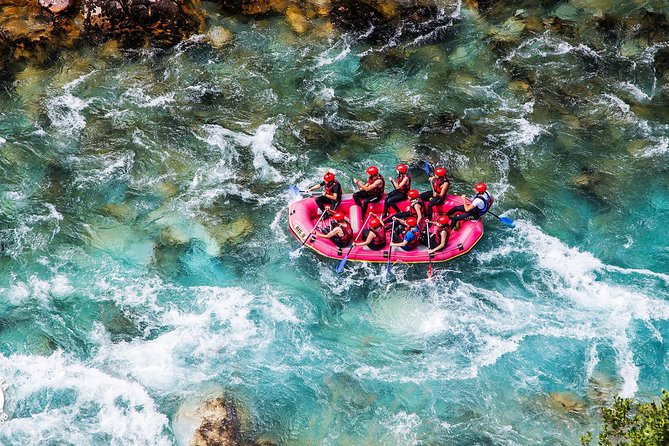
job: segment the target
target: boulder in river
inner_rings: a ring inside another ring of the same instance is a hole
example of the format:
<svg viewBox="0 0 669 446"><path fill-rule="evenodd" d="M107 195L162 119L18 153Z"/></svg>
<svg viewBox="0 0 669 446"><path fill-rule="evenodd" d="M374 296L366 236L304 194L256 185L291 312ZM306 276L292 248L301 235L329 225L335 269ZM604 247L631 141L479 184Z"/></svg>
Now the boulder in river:
<svg viewBox="0 0 669 446"><path fill-rule="evenodd" d="M218 397L198 404L186 403L179 409L173 421L173 427L178 444L192 446L271 446L275 443L265 440L252 440L247 438L246 427L249 423L239 411L235 402L225 397Z"/></svg>
<svg viewBox="0 0 669 446"><path fill-rule="evenodd" d="M136 47L142 46L147 43L157 46L167 46L172 45L202 30L205 22L204 12L200 7L189 0L84 0L80 15L83 21L87 39L95 43L99 43L110 38L118 38L123 46Z"/></svg>

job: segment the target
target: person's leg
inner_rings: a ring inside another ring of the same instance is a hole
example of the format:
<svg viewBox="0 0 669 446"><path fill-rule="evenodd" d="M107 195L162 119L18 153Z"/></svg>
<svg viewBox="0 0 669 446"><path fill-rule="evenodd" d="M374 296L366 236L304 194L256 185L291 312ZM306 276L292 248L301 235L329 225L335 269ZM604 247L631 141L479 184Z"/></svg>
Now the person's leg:
<svg viewBox="0 0 669 446"><path fill-rule="evenodd" d="M465 210L464 205L457 205L459 206L455 206L448 210L446 215L447 215L450 219L452 215L457 212L465 212Z"/></svg>
<svg viewBox="0 0 669 446"><path fill-rule="evenodd" d="M469 212L464 212L455 216L451 217L450 223L450 227L453 228L457 225L458 225L460 221L468 219L472 217L471 213Z"/></svg>
<svg viewBox="0 0 669 446"><path fill-rule="evenodd" d="M315 198L315 201L318 207L321 211L322 212L324 212L324 199L327 197L321 196Z"/></svg>
<svg viewBox="0 0 669 446"><path fill-rule="evenodd" d="M441 198L437 197L433 197L430 201L427 208L427 213L428 219L432 219L432 217L433 211L435 206L442 204L444 200Z"/></svg>
<svg viewBox="0 0 669 446"><path fill-rule="evenodd" d="M432 199L432 190L421 193L419 196L420 198L423 202L426 202Z"/></svg>
<svg viewBox="0 0 669 446"><path fill-rule="evenodd" d="M386 227L386 229L388 229L392 223L392 218L394 217L402 219L404 219L408 218L411 214L410 212L400 212L395 214L384 219L384 223ZM397 227L400 224L396 224Z"/></svg>
<svg viewBox="0 0 669 446"><path fill-rule="evenodd" d="M397 212L401 212L396 204L406 199L406 194L398 190L394 190L387 195L385 203L384 208L383 214L386 215L389 207L391 207Z"/></svg>

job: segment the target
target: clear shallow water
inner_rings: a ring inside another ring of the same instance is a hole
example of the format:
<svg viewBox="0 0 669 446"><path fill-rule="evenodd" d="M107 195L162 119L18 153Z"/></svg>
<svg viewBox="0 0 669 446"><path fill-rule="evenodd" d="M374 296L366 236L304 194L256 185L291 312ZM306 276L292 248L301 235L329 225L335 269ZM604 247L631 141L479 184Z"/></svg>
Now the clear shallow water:
<svg viewBox="0 0 669 446"><path fill-rule="evenodd" d="M402 41L398 46L371 47L348 36L327 39L294 35L280 18L251 21L222 16L216 20L236 34L233 45L217 50L196 39L169 50L109 54L90 49L66 54L50 69L27 68L0 98L0 234L7 243L0 267L0 374L7 382L5 410L12 420L0 425L0 439L7 444L174 444L183 439L173 420L194 403L225 391L240 402L252 436L289 444L576 444L578 434L596 426L595 411L614 392L648 398L669 382L665 341L669 335L669 255L665 222L669 214L667 94L653 70L653 47L630 51L592 31L576 39L542 31L505 50L492 50L485 38L489 25L464 7L444 34ZM297 245L286 229L287 184L311 185L330 167L344 179L374 161L388 175L399 160L412 161L414 179L425 187L420 165L425 159L448 166L458 192L485 178L497 197L496 211L517 220L515 231L489 219L484 238L469 256L438 267L431 282L424 266L394 265L390 282L382 282L380 266L349 264L341 277L334 273L335 264L306 251L290 257ZM514 78L519 71L533 79L528 91ZM583 21L588 8L560 11ZM577 402L571 414L560 408L565 397ZM590 187L578 186L582 172L589 172Z"/></svg>

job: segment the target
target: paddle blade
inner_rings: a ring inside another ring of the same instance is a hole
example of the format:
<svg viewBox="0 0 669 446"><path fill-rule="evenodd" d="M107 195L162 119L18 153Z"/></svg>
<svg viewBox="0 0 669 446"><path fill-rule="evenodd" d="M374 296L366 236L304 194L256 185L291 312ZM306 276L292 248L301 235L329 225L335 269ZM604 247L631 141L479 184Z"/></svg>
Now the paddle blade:
<svg viewBox="0 0 669 446"><path fill-rule="evenodd" d="M514 221L508 218L504 217L498 217L501 222L512 228L515 228L515 224Z"/></svg>
<svg viewBox="0 0 669 446"><path fill-rule="evenodd" d="M430 263L428 269L428 271L427 275L428 279L432 278L433 274L433 265L434 264Z"/></svg>
<svg viewBox="0 0 669 446"><path fill-rule="evenodd" d="M340 272L344 269L345 263L346 265L348 255L346 255L340 262L337 267L336 270L337 273L342 273Z"/></svg>
<svg viewBox="0 0 669 446"><path fill-rule="evenodd" d="M301 193L300 189L296 186L294 185L292 185L288 187L289 192L296 194L300 194Z"/></svg>
<svg viewBox="0 0 669 446"><path fill-rule="evenodd" d="M429 176L430 174L430 166L429 162L426 161L424 167L426 175Z"/></svg>

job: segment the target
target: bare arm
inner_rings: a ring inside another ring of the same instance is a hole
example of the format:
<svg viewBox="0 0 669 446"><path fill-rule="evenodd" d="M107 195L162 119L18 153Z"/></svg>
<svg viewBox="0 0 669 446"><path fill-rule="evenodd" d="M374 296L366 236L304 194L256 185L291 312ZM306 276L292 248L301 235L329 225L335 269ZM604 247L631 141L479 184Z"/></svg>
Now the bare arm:
<svg viewBox="0 0 669 446"><path fill-rule="evenodd" d="M420 223L423 217L422 214L420 205L417 204L413 206L417 213L417 224L421 224Z"/></svg>
<svg viewBox="0 0 669 446"><path fill-rule="evenodd" d="M336 235L343 236L343 233L340 227L337 227L333 229L327 234L316 233L319 238L320 237L329 239Z"/></svg>
<svg viewBox="0 0 669 446"><path fill-rule="evenodd" d="M434 252L442 249L445 247L447 239L447 231L443 230L442 229L440 239L441 237L441 241L439 245L433 248L428 250L429 254Z"/></svg>
<svg viewBox="0 0 669 446"><path fill-rule="evenodd" d="M354 244L356 246L365 246L369 244L374 238L374 236L373 232L370 231L368 234L367 238L363 242L359 242Z"/></svg>
<svg viewBox="0 0 669 446"><path fill-rule="evenodd" d="M462 195L461 196L462 200L464 209L467 213L468 212L474 208L474 205L468 202L467 198L464 194Z"/></svg>

